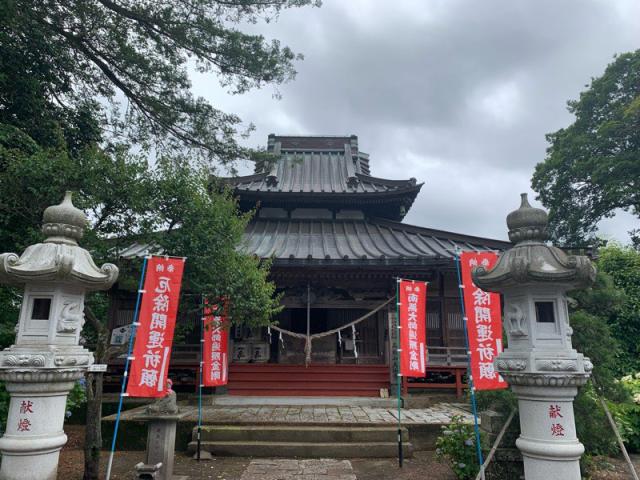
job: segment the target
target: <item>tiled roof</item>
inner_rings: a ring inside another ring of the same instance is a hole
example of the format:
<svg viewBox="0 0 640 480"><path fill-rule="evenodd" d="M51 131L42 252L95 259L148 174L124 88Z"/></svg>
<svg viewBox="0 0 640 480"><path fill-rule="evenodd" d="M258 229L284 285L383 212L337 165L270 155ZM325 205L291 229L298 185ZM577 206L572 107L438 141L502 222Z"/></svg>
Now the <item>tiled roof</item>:
<svg viewBox="0 0 640 480"><path fill-rule="evenodd" d="M511 244L506 242L462 235L448 232L411 226L385 220L290 220L258 219L249 225L244 235L243 249L262 258L273 258L276 264L287 263L303 263L314 262L368 264L425 263L431 260L453 259L456 250L503 250Z"/></svg>
<svg viewBox="0 0 640 480"><path fill-rule="evenodd" d="M284 192L307 193L365 193L388 192L419 191L422 185L417 183L414 178L406 180L392 180L376 178L357 172L353 160L342 152L318 151L320 152L282 152L278 161L269 172L227 179L240 192Z"/></svg>
<svg viewBox="0 0 640 480"><path fill-rule="evenodd" d="M275 265L325 264L370 265L391 265L395 264L412 265L424 264L434 261L453 260L456 250L471 250L475 251L504 250L512 245L508 242L464 235L443 231L413 226L381 219L367 220L329 220L309 219L293 220L257 219L249 224L245 232L241 249L262 258L273 258ZM155 253L161 253L161 248L135 243L120 253L121 258L129 259Z"/></svg>

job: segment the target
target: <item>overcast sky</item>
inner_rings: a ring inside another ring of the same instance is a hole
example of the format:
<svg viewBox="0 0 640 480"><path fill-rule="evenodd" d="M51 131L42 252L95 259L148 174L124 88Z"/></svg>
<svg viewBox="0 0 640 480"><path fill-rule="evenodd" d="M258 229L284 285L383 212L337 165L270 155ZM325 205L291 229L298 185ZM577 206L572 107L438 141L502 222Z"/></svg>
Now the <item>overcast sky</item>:
<svg viewBox="0 0 640 480"><path fill-rule="evenodd" d="M614 54L640 49L640 3L636 0L461 1L455 0L324 0L323 7L286 10L276 23L252 27L269 38L277 38L306 58L297 64L297 79L279 88L282 100L273 99L273 87L238 96L227 95L211 76L193 75L194 91L223 110L239 114L246 123L254 123L257 129L247 142L251 146L266 146L268 133L299 135L358 135L360 149L371 156L372 176L391 178L416 178L425 184L405 221L411 224L495 238L506 238L505 215L519 205L519 192L528 192L531 199L530 180L535 164L545 159L545 134L569 125L573 118L566 110L566 100L577 98L591 77L600 76ZM602 223L602 235L626 241L626 232L640 223L628 213Z"/></svg>

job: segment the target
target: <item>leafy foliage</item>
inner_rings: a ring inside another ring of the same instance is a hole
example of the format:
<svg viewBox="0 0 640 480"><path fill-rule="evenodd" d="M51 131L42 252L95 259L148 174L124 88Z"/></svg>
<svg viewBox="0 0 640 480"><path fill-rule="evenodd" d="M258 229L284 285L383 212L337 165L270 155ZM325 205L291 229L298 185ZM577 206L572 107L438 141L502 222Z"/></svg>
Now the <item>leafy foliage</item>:
<svg viewBox="0 0 640 480"><path fill-rule="evenodd" d="M599 271L594 286L572 293L570 312L570 320L573 331L572 344L577 350L589 357L594 366L592 377L596 384L590 382L580 389L574 403L577 433L580 440L584 445L588 456L616 454L618 449L614 435L598 397L602 395L613 401L624 402L628 400L628 394L616 381L621 350L619 339L614 336L610 324L611 319L615 316L624 300L624 293L616 288L611 277L604 272Z"/></svg>
<svg viewBox="0 0 640 480"><path fill-rule="evenodd" d="M436 443L436 457L439 461L448 463L459 480L463 480L474 479L479 470L479 466L477 456L475 442L475 437L473 425L464 422L462 417L458 416L453 416L449 425L442 426L442 435L437 438Z"/></svg>
<svg viewBox="0 0 640 480"><path fill-rule="evenodd" d="M67 418L71 417L74 411L75 411L85 404L87 399L86 392L86 380L83 378L76 382L67 397L66 404L66 416Z"/></svg>
<svg viewBox="0 0 640 480"><path fill-rule="evenodd" d="M36 147L34 155L14 155L7 169L0 172L0 186L11 203L6 210L0 210L0 224L8 225L0 234L4 247L19 252L28 244L40 240L39 227L44 206L59 202L65 189L71 187L79 193L74 203L91 213L92 226L81 243L91 250L97 262L118 261L117 252L134 241L147 242L170 255L187 255L184 290L196 293L207 293L213 298L224 296L232 298L231 311L234 320L264 325L279 308L274 284L268 281L269 263L247 255L238 250L245 227L251 216L240 212L229 190L211 188L211 178L207 170L179 160L161 159L153 169L143 160L118 152L111 157L96 149L77 161L64 154L52 158ZM125 265L124 276L130 267Z"/></svg>
<svg viewBox="0 0 640 480"><path fill-rule="evenodd" d="M550 211L550 225L556 238L568 243L579 244L593 235L600 218L613 216L616 209L630 210L640 217L640 50L617 56L601 77L592 80L588 89L580 94L579 100L568 102L568 110L577 117L572 125L547 135L549 146L545 160L537 165L532 180L533 189L539 193L539 198Z"/></svg>
<svg viewBox="0 0 640 480"><path fill-rule="evenodd" d="M619 358L621 354L620 341L613 334L610 324L611 319L615 317L624 299L623 293L613 285L612 279L606 273L599 271L594 286L572 293L572 305L570 309L570 320L573 331L572 342L574 347L590 359L594 366L592 374L605 395L609 398L619 400L624 399L624 392L615 381L618 374Z"/></svg>
<svg viewBox="0 0 640 480"><path fill-rule="evenodd" d="M16 289L4 286L0 286L0 348L3 349L8 347L13 343L15 336L15 328L18 320L20 301L21 303L21 295Z"/></svg>
<svg viewBox="0 0 640 480"><path fill-rule="evenodd" d="M295 60L302 58L280 42L240 31L239 26L276 18L282 9L319 4L319 0L165 0L149 2L130 0L47 1L5 0L0 9L0 251L22 252L27 245L41 241L40 225L43 209L60 201L65 190L75 191L74 203L88 213L91 225L82 242L98 262L118 261L118 252L135 240L160 247L167 253L190 256L185 274L185 290L232 298L231 311L234 321L263 325L279 308L274 285L267 280L269 266L237 249L250 214L240 213L229 192L210 184L217 162L233 170L233 161L250 156L270 160L268 155L240 147L237 134L251 130L235 115L223 112L192 93L188 69L212 73L232 94L293 79ZM85 478L98 478L99 469L101 384L99 376L89 375L85 464ZM109 353L106 325L108 296L95 292L86 299L83 338L94 347L97 361L104 362ZM0 344L12 343L20 292L0 286ZM125 288L138 267L136 260L123 265L120 286ZM0 384L0 418L5 419L8 396ZM83 401L75 388L71 401ZM190 309L189 301L180 305Z"/></svg>
<svg viewBox="0 0 640 480"><path fill-rule="evenodd" d="M214 73L220 83L232 93L240 93L269 84L279 84L294 78L293 62L301 57L275 40L268 41L263 36L241 32L237 25L274 20L282 9L320 4L318 0L168 0L141 2L134 0L43 1L11 0L4 2L0 19L0 123L9 123L23 130L42 146L58 145L62 138L50 125L62 122L79 128L62 128L68 143L74 143L70 137L77 136L80 144L86 143L84 137L107 127L112 136L124 136L138 144L153 145L159 152L178 151L210 160L230 162L249 153L238 145L236 138L242 127L240 118L216 108L204 99L193 95L188 70ZM97 116L90 115L83 119L81 105L97 100L116 107L116 98L126 98L126 110Z"/></svg>
<svg viewBox="0 0 640 480"><path fill-rule="evenodd" d="M613 285L621 292L622 300L618 309L608 318L613 334L620 343L622 348L620 353L617 371L619 375L631 373L640 370L640 324L640 252L629 247L624 248L613 244L599 250L598 268L612 277Z"/></svg>
<svg viewBox="0 0 640 480"><path fill-rule="evenodd" d="M149 199L153 217L146 220L153 232L148 237L152 244L159 245L165 253L172 255L186 255L184 291L204 294L212 304L225 297L230 299L230 315L235 322L253 325L265 325L279 309L279 297L275 296L275 284L267 280L270 264L240 251L243 232L253 213L242 214L228 189L211 189L211 182L206 170L202 169L195 171L187 163L165 160L161 161L151 181L154 188L153 197Z"/></svg>
<svg viewBox="0 0 640 480"><path fill-rule="evenodd" d="M633 375L628 375L621 378L620 383L628 392L632 399L632 402L618 403L609 402L609 406L612 411L626 446L629 451L637 453L640 452L640 372Z"/></svg>
<svg viewBox="0 0 640 480"><path fill-rule="evenodd" d="M502 389L498 390L494 390L476 391L476 398L478 411L491 410L505 414L507 414L518 407L517 399L514 393L509 389Z"/></svg>

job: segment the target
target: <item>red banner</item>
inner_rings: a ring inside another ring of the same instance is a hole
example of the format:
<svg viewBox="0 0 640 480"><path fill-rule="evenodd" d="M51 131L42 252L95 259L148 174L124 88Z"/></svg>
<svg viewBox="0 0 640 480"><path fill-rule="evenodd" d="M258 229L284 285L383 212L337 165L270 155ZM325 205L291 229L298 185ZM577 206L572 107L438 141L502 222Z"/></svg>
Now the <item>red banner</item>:
<svg viewBox="0 0 640 480"><path fill-rule="evenodd" d="M467 327L469 343L469 349L471 353L471 367L474 386L477 390L489 390L507 388L507 384L494 368L494 360L503 349L500 295L496 293L485 292L473 283L471 273L474 268L480 266L487 268L493 267L497 260L497 254L493 252L463 252L460 257L465 311L467 318Z"/></svg>
<svg viewBox="0 0 640 480"><path fill-rule="evenodd" d="M427 283L408 280L399 280L399 298L400 346L400 375L407 377L421 377L426 375L426 305Z"/></svg>
<svg viewBox="0 0 640 480"><path fill-rule="evenodd" d="M228 374L228 345L229 331L227 323L228 319L226 302L223 302L223 306L215 305L211 307L205 305L204 312L204 323L203 328L204 332L203 363L203 377L202 382L203 386L221 386L227 384Z"/></svg>
<svg viewBox="0 0 640 480"><path fill-rule="evenodd" d="M144 284L138 319L139 325L137 329L126 394L133 397L161 397L166 396L169 365L184 264L184 259L179 258L155 257L148 258Z"/></svg>

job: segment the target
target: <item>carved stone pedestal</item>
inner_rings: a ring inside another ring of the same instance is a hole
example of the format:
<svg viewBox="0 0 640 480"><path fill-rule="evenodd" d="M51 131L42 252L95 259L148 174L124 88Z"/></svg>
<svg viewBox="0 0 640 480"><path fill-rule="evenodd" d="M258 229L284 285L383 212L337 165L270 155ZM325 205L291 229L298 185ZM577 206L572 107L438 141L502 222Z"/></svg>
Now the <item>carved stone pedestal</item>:
<svg viewBox="0 0 640 480"><path fill-rule="evenodd" d="M2 463L0 474L1 480L23 480L27 479L56 480L59 453L68 438L63 432L66 398L75 381L83 376L84 372L80 370L55 371L35 369L18 369L0 372L0 378L6 382L6 387L11 396L8 419L5 434L0 440L0 451L2 451Z"/></svg>
<svg viewBox="0 0 640 480"><path fill-rule="evenodd" d="M526 413L520 415L521 435L515 442L523 457L526 480L548 480L554 478L572 480L579 480L581 476L579 462L581 456L584 452L584 446L577 440L573 408L573 401L577 393L577 387L556 387L542 388L538 386L523 386L513 385L512 389L518 398L519 410Z"/></svg>

